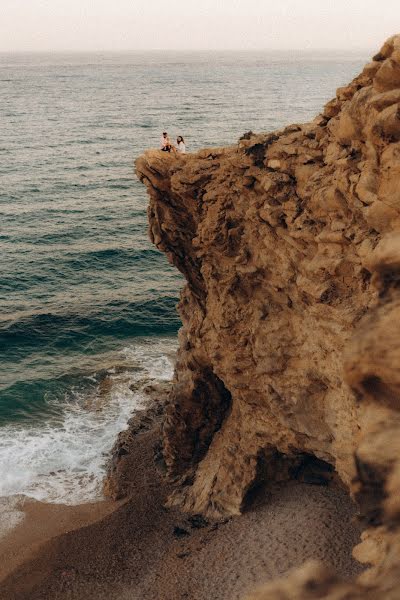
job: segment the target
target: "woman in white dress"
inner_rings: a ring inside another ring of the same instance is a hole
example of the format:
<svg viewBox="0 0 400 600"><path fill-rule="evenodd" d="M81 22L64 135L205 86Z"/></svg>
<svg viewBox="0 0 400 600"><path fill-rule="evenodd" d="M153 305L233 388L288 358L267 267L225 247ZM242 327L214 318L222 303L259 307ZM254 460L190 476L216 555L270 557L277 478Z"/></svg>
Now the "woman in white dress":
<svg viewBox="0 0 400 600"><path fill-rule="evenodd" d="M184 140L182 136L178 136L177 139L177 149L178 153L186 153L186 148Z"/></svg>

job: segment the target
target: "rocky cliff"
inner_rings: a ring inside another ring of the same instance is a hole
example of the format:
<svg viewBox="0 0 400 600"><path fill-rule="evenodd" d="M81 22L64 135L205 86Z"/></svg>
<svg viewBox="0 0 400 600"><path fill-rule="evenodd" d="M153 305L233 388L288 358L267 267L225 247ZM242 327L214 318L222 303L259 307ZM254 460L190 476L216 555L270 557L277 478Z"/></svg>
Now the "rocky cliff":
<svg viewBox="0 0 400 600"><path fill-rule="evenodd" d="M268 134L246 134L235 147L211 149L183 156L150 150L136 161L137 174L147 187L150 198L148 213L152 241L187 278L178 308L183 322L175 378L163 428L164 456L170 477L178 483L170 502L190 511L216 516L240 513L253 489L261 482L297 477L312 481L338 476L353 496L368 527L362 543L355 550L357 558L374 565L356 584L341 584L323 568L311 564L285 581L272 584L253 598L400 598L400 236L400 35L391 38L351 84L338 90L336 97L313 122Z"/></svg>

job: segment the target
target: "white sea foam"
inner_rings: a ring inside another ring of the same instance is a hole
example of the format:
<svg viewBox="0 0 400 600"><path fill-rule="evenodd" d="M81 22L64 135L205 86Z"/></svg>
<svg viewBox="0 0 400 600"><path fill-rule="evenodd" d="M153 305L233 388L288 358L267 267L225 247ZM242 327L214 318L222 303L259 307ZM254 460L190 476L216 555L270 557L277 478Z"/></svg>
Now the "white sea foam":
<svg viewBox="0 0 400 600"><path fill-rule="evenodd" d="M155 343L152 341L145 346L140 345L131 346L124 348L123 352L128 360L143 364L143 370L150 379L165 381L171 380L173 375L173 362L178 342L174 339L163 339L160 343ZM142 356L144 350L147 359L144 364Z"/></svg>
<svg viewBox="0 0 400 600"><path fill-rule="evenodd" d="M22 494L41 501L70 504L75 504L93 501L102 497L102 482L112 447L119 432L126 428L128 420L135 409L140 407L145 399L140 387L151 381L164 381L172 378L173 366L171 357L176 346L176 339L159 339L155 340L145 340L123 350L120 357L122 363L131 365L131 369L109 368L105 377L90 396L83 397L76 393L55 412L55 416L42 422L11 424L0 429L0 497L8 497ZM132 383L140 384L134 386L135 391L130 390Z"/></svg>

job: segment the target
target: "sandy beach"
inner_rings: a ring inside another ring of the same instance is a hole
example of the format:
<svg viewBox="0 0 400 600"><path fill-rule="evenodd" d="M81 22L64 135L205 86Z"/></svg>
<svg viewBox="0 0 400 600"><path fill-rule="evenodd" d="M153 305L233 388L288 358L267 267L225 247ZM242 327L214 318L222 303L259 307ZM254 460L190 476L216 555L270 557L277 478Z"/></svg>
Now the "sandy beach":
<svg viewBox="0 0 400 600"><path fill-rule="evenodd" d="M0 598L6 600L37 600L56 599L181 600L237 599L258 584L283 574L310 558L319 559L331 564L342 575L347 578L360 571L362 567L351 558L351 549L359 540L360 530L354 522L354 507L346 492L335 484L320 486L294 482L260 490L243 516L212 523L163 507L170 488L153 459L159 436L158 422L134 436L124 461L125 485L129 487L130 499L117 503L108 502L72 507L26 503L24 520L0 541L1 572Z"/></svg>
<svg viewBox="0 0 400 600"><path fill-rule="evenodd" d="M111 512L117 509L118 504L109 501L71 506L38 502L28 498L21 498L15 503L14 507L22 513L19 522L0 537L0 581L21 564L35 554L43 543L59 535L75 530L99 520Z"/></svg>

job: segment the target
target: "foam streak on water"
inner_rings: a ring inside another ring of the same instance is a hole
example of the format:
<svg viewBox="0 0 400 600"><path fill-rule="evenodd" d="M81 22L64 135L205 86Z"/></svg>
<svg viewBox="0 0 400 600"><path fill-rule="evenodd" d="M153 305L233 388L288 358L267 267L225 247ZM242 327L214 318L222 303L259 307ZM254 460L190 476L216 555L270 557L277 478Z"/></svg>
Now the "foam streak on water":
<svg viewBox="0 0 400 600"><path fill-rule="evenodd" d="M22 494L40 501L74 504L93 501L102 497L102 482L110 452L118 433L125 428L132 412L143 404L144 396L142 389L147 383L164 381L172 378L173 365L172 358L176 345L176 340L172 338L137 342L134 347L128 347L123 350L117 365L106 370L100 382L88 393L82 396L79 392L73 393L59 406L53 407L54 417L48 417L42 422L9 424L0 430L0 498ZM121 370L120 365L128 359L133 368Z"/></svg>

